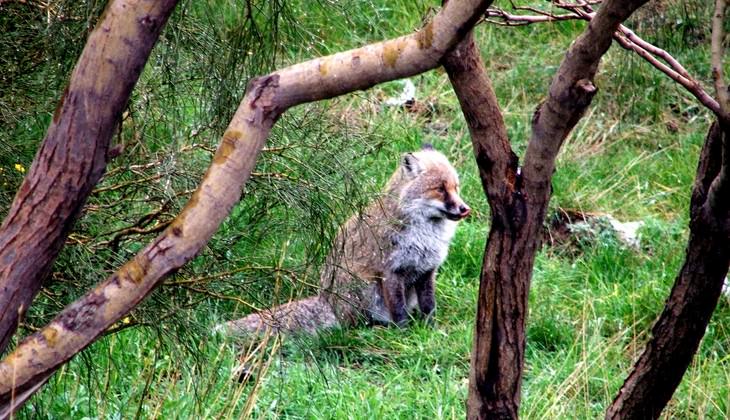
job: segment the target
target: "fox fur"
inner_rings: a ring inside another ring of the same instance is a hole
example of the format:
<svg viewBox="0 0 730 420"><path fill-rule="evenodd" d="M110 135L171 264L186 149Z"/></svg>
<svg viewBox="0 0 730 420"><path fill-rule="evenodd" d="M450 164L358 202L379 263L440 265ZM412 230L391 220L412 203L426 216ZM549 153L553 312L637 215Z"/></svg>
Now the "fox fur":
<svg viewBox="0 0 730 420"><path fill-rule="evenodd" d="M389 180L382 195L367 207L365 211L352 217L340 229L322 270L320 281L321 290L318 295L289 303L224 324L224 329L233 334L249 334L264 331L267 327L278 331L314 333L324 328L352 326L360 323L405 325L410 314L431 320L436 308L434 292L436 272L445 259L458 221L469 215L470 209L459 196L459 182L457 172L444 155L427 146L423 150L405 154L398 168Z"/></svg>

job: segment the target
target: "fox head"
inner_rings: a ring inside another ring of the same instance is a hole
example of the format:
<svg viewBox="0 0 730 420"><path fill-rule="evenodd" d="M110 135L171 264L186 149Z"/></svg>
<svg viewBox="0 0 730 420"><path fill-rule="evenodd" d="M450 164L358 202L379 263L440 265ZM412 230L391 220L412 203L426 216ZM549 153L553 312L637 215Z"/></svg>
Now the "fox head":
<svg viewBox="0 0 730 420"><path fill-rule="evenodd" d="M426 145L423 150L404 154L399 168L390 183L390 190L399 196L401 210L409 216L430 219L447 219L453 221L458 221L468 216L472 209L459 197L459 181L457 172L445 156Z"/></svg>

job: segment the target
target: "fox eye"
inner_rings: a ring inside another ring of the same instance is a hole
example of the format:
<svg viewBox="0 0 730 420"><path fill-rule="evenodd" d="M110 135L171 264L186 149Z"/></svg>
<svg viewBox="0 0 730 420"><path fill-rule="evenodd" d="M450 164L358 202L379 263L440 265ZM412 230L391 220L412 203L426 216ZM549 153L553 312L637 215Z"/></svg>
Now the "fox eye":
<svg viewBox="0 0 730 420"><path fill-rule="evenodd" d="M441 185L437 187L437 191L440 193L446 193L446 189L444 185L442 183Z"/></svg>

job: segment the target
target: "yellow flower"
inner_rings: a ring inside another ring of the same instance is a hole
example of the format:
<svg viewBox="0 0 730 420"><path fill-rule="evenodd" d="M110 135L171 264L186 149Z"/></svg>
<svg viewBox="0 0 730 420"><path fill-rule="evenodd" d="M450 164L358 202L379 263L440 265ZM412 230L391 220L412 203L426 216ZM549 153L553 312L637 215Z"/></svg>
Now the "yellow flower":
<svg viewBox="0 0 730 420"><path fill-rule="evenodd" d="M14 166L17 171L23 173L25 172L25 168L22 164L18 163L17 162Z"/></svg>

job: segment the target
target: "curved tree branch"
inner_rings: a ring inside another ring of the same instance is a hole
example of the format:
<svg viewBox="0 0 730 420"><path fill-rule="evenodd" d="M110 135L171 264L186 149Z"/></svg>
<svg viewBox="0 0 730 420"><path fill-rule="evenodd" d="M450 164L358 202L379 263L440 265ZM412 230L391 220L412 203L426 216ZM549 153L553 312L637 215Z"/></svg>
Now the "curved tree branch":
<svg viewBox="0 0 730 420"><path fill-rule="evenodd" d="M417 74L436 67L443 56L471 29L490 4L488 0L455 0L448 4L418 32L410 35L295 65L251 81L244 97L226 131L210 166L196 191L181 213L163 233L109 278L62 312L46 327L21 342L17 348L0 363L0 418L23 401L19 399L12 401L13 395L29 395L25 390L35 387L75 354L87 346L106 329L132 309L168 274L192 259L204 246L241 196L242 187L248 178L273 124L282 113L293 106L367 88L379 83Z"/></svg>
<svg viewBox="0 0 730 420"><path fill-rule="evenodd" d="M606 419L654 419L658 418L679 384L698 347L718 301L730 261L730 192L713 197L713 191L718 185L718 179L727 174L728 162L724 158L723 143L727 144L727 133L723 133L719 123L714 123L710 129L701 152L690 207L690 234L684 263L676 279L663 311L652 329L652 336L606 413Z"/></svg>
<svg viewBox="0 0 730 420"><path fill-rule="evenodd" d="M596 93L596 89L592 81L597 70L600 59L610 47L614 33L622 22L647 0L610 0L605 2L590 22L584 33L575 41L569 50L550 86L547 100L537 109L533 122L533 129L524 160L523 176L526 188L531 200L546 201L549 197L549 181L554 169L555 158L563 141L578 121Z"/></svg>

